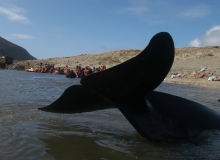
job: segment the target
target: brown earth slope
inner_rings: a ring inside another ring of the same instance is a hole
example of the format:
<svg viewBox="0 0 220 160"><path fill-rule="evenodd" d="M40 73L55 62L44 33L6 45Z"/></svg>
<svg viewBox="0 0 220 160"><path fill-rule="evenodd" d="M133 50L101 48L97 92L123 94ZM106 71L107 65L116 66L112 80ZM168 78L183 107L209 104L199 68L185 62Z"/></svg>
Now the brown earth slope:
<svg viewBox="0 0 220 160"><path fill-rule="evenodd" d="M198 47L176 48L175 51L175 58L174 63L169 73L166 78L166 82L189 84L201 86L205 86L216 87L220 89L220 81L209 81L207 80L209 76L213 76L220 77L220 46L210 46L208 47ZM40 62L45 63L53 64L57 67L63 67L67 65L74 70L77 65L84 67L89 66L92 68L97 67L101 65L105 65L109 68L116 65L121 63L139 54L142 50L120 50L98 54L86 54L70 57L54 58L35 60L19 61L15 62L13 66L9 67L11 69L15 69L17 65L21 65L27 68L31 66L35 67L39 66ZM177 78L171 78L171 75L177 73L182 75ZM200 78L201 73L205 73L205 76L202 78ZM205 71L200 71L205 67Z"/></svg>

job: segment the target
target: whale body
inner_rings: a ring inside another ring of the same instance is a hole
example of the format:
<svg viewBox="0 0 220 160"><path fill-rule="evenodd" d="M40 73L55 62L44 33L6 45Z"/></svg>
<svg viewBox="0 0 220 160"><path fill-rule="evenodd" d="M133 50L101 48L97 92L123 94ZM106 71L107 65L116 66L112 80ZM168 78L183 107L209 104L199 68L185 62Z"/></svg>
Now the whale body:
<svg viewBox="0 0 220 160"><path fill-rule="evenodd" d="M204 130L220 129L220 114L200 104L180 97L160 92L154 91L162 82L171 68L174 60L174 43L172 38L168 32L160 32L153 37L146 48L137 56L123 63L103 71L92 74L81 79L81 85L74 85L66 89L64 93L54 102L48 106L39 109L43 111L59 113L79 113L111 108L118 108L140 135L149 140L155 142L173 138L186 138L195 137Z"/></svg>

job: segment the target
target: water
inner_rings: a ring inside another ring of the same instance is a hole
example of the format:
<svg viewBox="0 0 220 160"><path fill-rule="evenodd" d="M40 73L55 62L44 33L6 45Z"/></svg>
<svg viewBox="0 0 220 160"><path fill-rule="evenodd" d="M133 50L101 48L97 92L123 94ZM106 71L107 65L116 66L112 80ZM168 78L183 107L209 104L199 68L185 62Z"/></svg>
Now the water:
<svg viewBox="0 0 220 160"><path fill-rule="evenodd" d="M197 137L192 139L174 140L158 143L151 142L141 137L117 109L111 109L79 114L58 114L39 111L37 108L48 105L57 99L63 92L66 88L74 84L79 84L79 79L69 79L62 75L47 74L39 73L31 73L20 71L0 70L0 150L0 160L21 159L54 159L89 160L110 160L133 159L137 160L154 159L158 160L163 159L220 159L220 131L206 131L202 133ZM200 103L220 112L220 103L218 102L220 89L216 89L200 88L191 86L162 83L157 90L180 96Z"/></svg>

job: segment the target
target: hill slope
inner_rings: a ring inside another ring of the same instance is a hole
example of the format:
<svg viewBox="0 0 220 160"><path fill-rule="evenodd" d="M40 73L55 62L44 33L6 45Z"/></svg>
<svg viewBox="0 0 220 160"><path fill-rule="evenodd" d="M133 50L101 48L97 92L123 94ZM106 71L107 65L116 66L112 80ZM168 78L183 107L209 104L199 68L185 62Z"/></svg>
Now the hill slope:
<svg viewBox="0 0 220 160"><path fill-rule="evenodd" d="M175 50L175 58L174 63L170 71L169 75L175 73L179 73L184 77L191 77L191 73L195 71L199 71L204 67L208 70L212 70L213 74L220 76L220 68L219 64L220 60L220 46L211 46L207 47L201 47L195 48L197 47L177 48ZM78 65L83 67L90 66L91 68L101 66L99 65L104 65L108 68L112 67L138 55L142 51L136 49L130 50L120 50L108 52L97 54L84 54L76 56L68 57L61 57L45 59L37 60L31 60L20 62L18 61L17 63L28 67L27 64L31 64L29 65L35 67L39 66L40 62L45 63L53 64L57 67L65 67L67 64L72 70Z"/></svg>
<svg viewBox="0 0 220 160"><path fill-rule="evenodd" d="M180 83L183 84L189 84L201 86L208 86L218 88L220 88L220 81L209 81L207 80L209 76L215 76L220 77L220 46L211 46L207 47L197 47L175 48L175 58L174 63L171 69L166 78L166 82ZM63 67L67 65L72 69L75 70L76 65L79 65L83 67L88 66L92 68L101 65L105 65L109 68L121 63L139 54L142 50L119 50L115 51L98 54L85 54L76 56L68 57L61 57L45 59L35 60L20 61L16 61L13 66L7 69L19 69L19 66L22 66L23 69L31 66L36 67L41 63L46 64L44 63L54 64L56 68L59 67ZM201 78L200 79L201 69L206 67L206 73L205 77ZM171 78L171 74L178 73L182 75L181 77L177 78Z"/></svg>
<svg viewBox="0 0 220 160"><path fill-rule="evenodd" d="M4 39L5 38L0 37L0 54L1 56L8 55L9 57L13 57L15 61L16 60L35 60L36 58L31 55L23 48Z"/></svg>

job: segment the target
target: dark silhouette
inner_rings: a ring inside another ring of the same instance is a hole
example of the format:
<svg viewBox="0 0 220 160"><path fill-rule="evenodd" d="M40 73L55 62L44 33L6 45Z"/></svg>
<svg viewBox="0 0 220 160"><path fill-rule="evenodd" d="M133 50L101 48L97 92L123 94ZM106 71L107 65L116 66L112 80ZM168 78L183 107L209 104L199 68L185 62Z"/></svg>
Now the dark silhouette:
<svg viewBox="0 0 220 160"><path fill-rule="evenodd" d="M68 78L76 78L76 75L74 71L72 70L65 76Z"/></svg>
<svg viewBox="0 0 220 160"><path fill-rule="evenodd" d="M10 57L11 57L15 60L32 60L37 59L31 55L23 48L4 39L5 38L0 37L0 56L7 55Z"/></svg>
<svg viewBox="0 0 220 160"><path fill-rule="evenodd" d="M117 107L136 130L141 135L151 141L161 141L165 139L182 138L186 138L195 137L204 130L215 129L220 129L220 114L198 103L176 96L164 93L152 91L160 85L168 73L173 63L174 57L174 44L171 36L167 32L162 32L155 35L150 41L147 47L137 56L117 66L83 77L80 82L83 85L74 85L66 89L66 90L61 97L47 107L39 108L41 110L49 112L62 113L78 113L110 108Z"/></svg>

